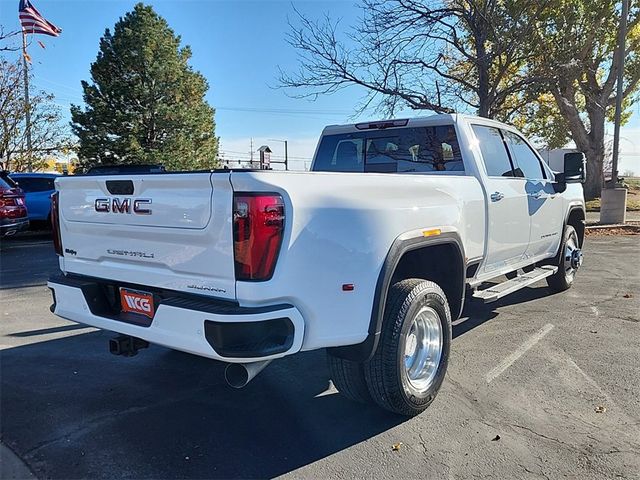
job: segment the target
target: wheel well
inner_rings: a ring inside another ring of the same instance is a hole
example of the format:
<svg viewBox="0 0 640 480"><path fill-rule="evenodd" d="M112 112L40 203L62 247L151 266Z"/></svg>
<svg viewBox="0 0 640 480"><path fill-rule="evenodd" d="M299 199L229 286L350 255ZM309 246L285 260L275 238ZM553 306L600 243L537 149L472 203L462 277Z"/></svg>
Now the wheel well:
<svg viewBox="0 0 640 480"><path fill-rule="evenodd" d="M451 242L414 249L405 252L399 261L394 271L390 285L407 278L419 278L435 282L442 288L447 298L453 319L459 316L462 305L464 293L464 272L462 256L457 246Z"/></svg>
<svg viewBox="0 0 640 480"><path fill-rule="evenodd" d="M439 236L430 238L417 238L394 242L390 249L379 276L374 297L371 320L367 338L359 344L327 348L329 354L352 361L362 362L371 358L378 346L387 294L391 285L406 278L418 278L433 281L443 289L448 301L452 317L457 318L461 313L465 290L464 251L458 235L451 233L443 233Z"/></svg>
<svg viewBox="0 0 640 480"><path fill-rule="evenodd" d="M579 245L582 249L584 239L585 231L585 216L584 211L580 208L575 208L570 211L569 216L567 220L567 224L573 226L578 236Z"/></svg>

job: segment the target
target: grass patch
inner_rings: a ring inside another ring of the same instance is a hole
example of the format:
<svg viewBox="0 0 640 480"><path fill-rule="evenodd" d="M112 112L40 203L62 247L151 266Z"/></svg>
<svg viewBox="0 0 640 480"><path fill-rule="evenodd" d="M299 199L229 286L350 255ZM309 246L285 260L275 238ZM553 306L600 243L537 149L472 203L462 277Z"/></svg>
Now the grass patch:
<svg viewBox="0 0 640 480"><path fill-rule="evenodd" d="M640 177L626 177L622 183L627 189L627 212L640 212ZM599 198L586 202L586 211L591 212L599 212L601 207L601 203Z"/></svg>
<svg viewBox="0 0 640 480"><path fill-rule="evenodd" d="M633 199L628 193L627 202L627 212L636 212L640 211L640 200L636 194ZM601 207L600 199L598 198L593 200L586 202L586 212L599 212Z"/></svg>

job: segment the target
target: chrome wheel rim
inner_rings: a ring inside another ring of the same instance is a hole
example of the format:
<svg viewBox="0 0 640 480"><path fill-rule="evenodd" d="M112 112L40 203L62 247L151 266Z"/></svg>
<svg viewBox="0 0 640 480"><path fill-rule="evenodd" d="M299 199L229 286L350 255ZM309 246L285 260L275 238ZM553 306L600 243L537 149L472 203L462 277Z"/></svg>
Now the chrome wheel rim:
<svg viewBox="0 0 640 480"><path fill-rule="evenodd" d="M577 234L573 231L567 240L565 247L563 267L564 265L565 274L567 278L572 278L575 274L582 264L583 259L583 255L578 243Z"/></svg>
<svg viewBox="0 0 640 480"><path fill-rule="evenodd" d="M422 307L415 316L405 340L403 355L405 372L410 384L419 391L424 391L429 387L435 378L442 355L443 343L443 338L440 318L435 310L429 307Z"/></svg>

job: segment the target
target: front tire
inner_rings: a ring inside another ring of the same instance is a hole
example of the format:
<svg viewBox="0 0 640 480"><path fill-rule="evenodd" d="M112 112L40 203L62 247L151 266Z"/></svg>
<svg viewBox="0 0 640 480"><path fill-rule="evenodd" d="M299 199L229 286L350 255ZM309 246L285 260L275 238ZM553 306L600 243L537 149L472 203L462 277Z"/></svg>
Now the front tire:
<svg viewBox="0 0 640 480"><path fill-rule="evenodd" d="M451 315L446 296L440 287L433 282L420 279L406 279L391 286L387 299L380 341L372 359L364 364L364 372L372 399L381 407L398 414L408 416L415 416L424 411L434 400L444 379L448 363L451 341Z"/></svg>
<svg viewBox="0 0 640 480"><path fill-rule="evenodd" d="M557 258L556 265L558 269L554 275L547 277L547 284L553 292L560 292L568 290L572 285L574 281L576 272L582 264L582 253L579 242L577 233L574 227L570 225L566 225L564 231L562 240Z"/></svg>

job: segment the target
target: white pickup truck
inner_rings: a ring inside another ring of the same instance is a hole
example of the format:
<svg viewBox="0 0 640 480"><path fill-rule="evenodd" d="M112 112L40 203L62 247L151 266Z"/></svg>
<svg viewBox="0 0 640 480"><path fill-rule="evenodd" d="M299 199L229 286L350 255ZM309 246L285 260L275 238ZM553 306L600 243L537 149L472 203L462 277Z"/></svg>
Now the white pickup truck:
<svg viewBox="0 0 640 480"><path fill-rule="evenodd" d="M461 314L466 295L488 303L546 277L551 292L569 289L582 262L585 211L581 184L585 176L584 157L568 162L563 172L552 172L518 131L496 121L461 115L437 115L432 117L325 127L310 172L234 171L72 176L57 178L53 204L54 241L62 273L51 278L48 284L53 293L52 312L64 318L121 334L110 342L111 353L131 355L152 343L229 363L225 378L234 387L243 386L272 360L302 351L327 348L331 378L339 391L355 401L372 402L401 415L417 415L432 402L443 381L450 353L452 321Z"/></svg>

